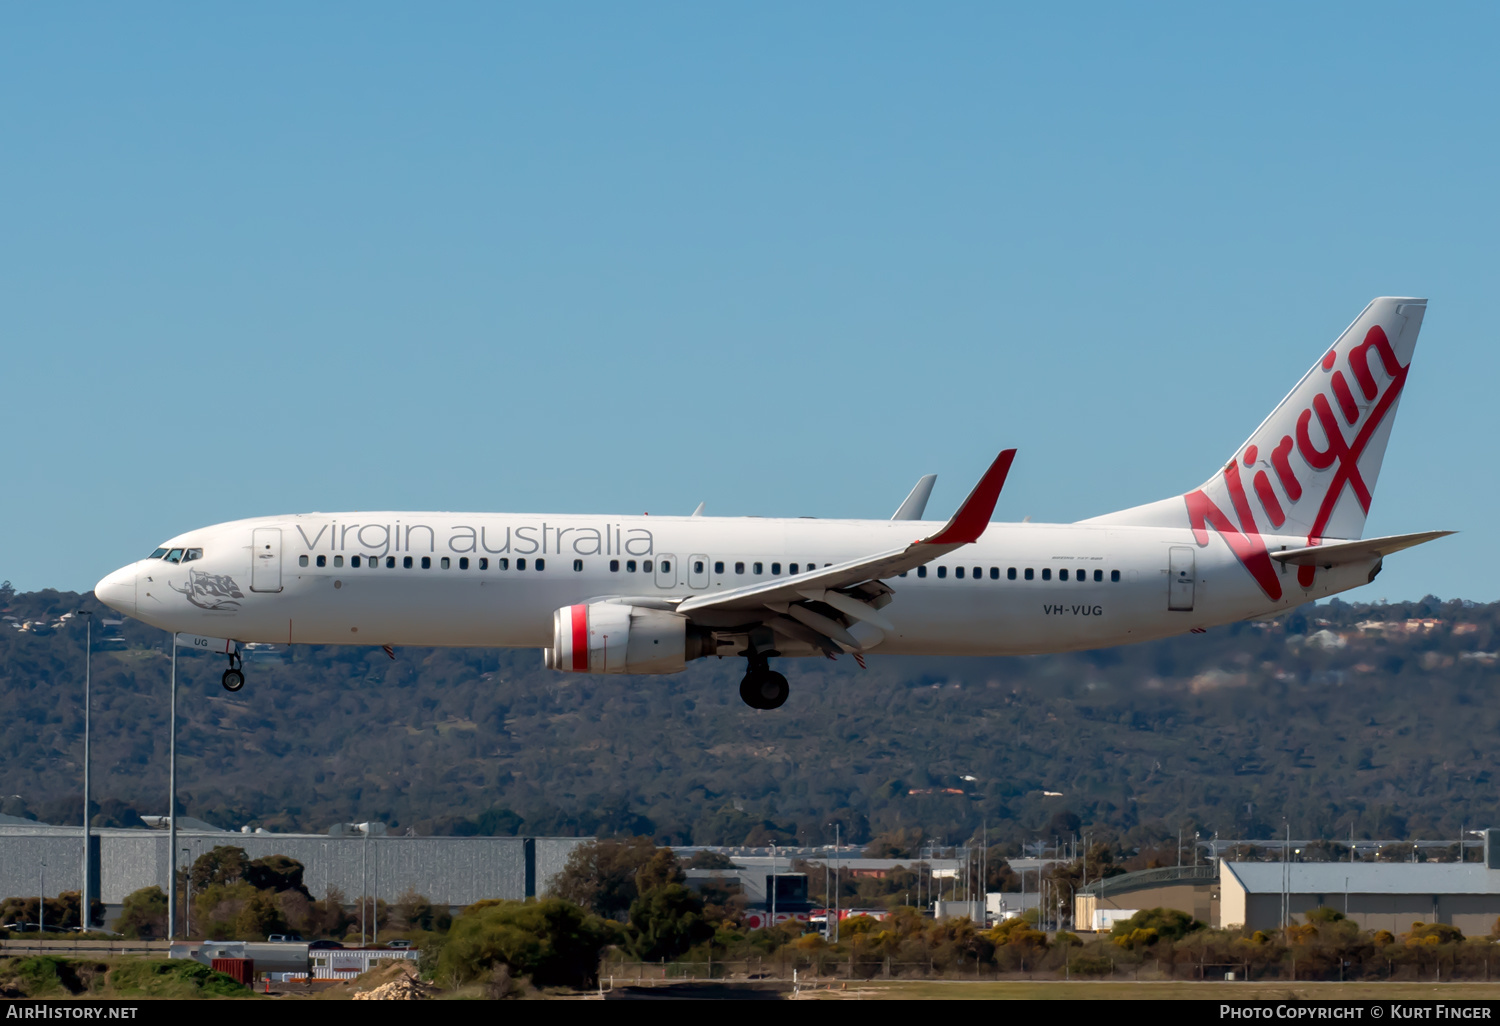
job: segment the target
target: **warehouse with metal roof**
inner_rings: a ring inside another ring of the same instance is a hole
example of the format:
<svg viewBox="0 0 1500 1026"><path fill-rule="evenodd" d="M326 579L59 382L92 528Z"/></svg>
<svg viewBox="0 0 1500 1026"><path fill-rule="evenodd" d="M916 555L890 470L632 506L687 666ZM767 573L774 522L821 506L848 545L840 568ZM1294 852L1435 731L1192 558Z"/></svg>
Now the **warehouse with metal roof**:
<svg viewBox="0 0 1500 1026"><path fill-rule="evenodd" d="M1362 862L1300 863L1224 861L1220 875L1220 926L1270 931L1279 928L1287 915L1302 921L1307 912L1322 906L1334 909L1368 930L1410 931L1414 923L1445 923L1456 927L1468 936L1489 934L1500 917L1500 871L1479 863L1370 863Z"/></svg>

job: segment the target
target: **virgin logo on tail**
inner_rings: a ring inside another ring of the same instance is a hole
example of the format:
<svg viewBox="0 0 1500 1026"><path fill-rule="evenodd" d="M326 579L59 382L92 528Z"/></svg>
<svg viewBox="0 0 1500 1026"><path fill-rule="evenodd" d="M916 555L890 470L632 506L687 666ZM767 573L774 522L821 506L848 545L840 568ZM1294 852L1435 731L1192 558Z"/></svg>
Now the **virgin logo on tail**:
<svg viewBox="0 0 1500 1026"><path fill-rule="evenodd" d="M1368 513L1372 496L1357 463L1403 390L1409 368L1400 364L1384 330L1378 325L1371 327L1362 342L1350 348L1346 362L1365 401L1372 404L1362 426L1358 426L1354 438L1346 438L1341 420L1355 430L1362 412L1345 372L1335 369L1337 350L1330 350L1321 361L1322 371L1330 373L1327 389L1318 392L1296 418L1295 434L1283 434L1270 453L1270 465L1289 503L1296 504L1305 497L1320 501L1306 542L1317 545L1347 485L1364 512ZM1209 544L1208 528L1214 528L1268 597L1274 601L1283 597L1280 580L1260 532L1255 507L1273 532L1286 522L1286 512L1265 469L1256 469L1251 477L1252 498L1246 490L1238 462L1232 461L1204 487L1211 488L1222 478L1235 516L1233 521L1202 488L1184 495L1191 528L1199 547ZM1294 447L1313 474L1305 489L1289 460ZM1373 351L1390 380L1381 392L1369 362ZM1257 445L1250 443L1241 455L1245 468L1253 468L1261 460ZM1298 567L1298 583L1305 588L1314 583L1315 567ZM1308 431L1315 415L1326 445L1320 449Z"/></svg>

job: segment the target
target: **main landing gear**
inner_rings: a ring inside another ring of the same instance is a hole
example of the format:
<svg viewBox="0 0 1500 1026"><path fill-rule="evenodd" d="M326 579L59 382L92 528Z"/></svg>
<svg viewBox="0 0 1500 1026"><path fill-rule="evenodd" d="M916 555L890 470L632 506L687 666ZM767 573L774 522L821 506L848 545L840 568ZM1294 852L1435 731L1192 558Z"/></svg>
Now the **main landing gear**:
<svg viewBox="0 0 1500 1026"><path fill-rule="evenodd" d="M778 708L784 704L789 694L789 686L785 676L769 669L767 654L756 652L752 649L749 653L749 670L740 685L740 697L751 709L770 710Z"/></svg>
<svg viewBox="0 0 1500 1026"><path fill-rule="evenodd" d="M241 668L242 664L241 658L238 652L232 652L228 654L230 667L225 670L221 678L222 687L231 693L240 691L245 683L245 678Z"/></svg>

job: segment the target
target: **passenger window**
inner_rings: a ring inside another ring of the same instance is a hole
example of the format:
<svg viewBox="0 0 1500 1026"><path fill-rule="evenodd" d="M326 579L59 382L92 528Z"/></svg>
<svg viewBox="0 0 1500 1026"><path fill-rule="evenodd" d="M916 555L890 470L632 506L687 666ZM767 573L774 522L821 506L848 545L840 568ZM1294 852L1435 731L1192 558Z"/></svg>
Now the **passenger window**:
<svg viewBox="0 0 1500 1026"><path fill-rule="evenodd" d="M573 570L580 573L583 569L583 563L582 559L573 559Z"/></svg>
<svg viewBox="0 0 1500 1026"><path fill-rule="evenodd" d="M1087 578L1087 571L1081 569L1076 571L1076 579L1080 582L1086 582Z"/></svg>
<svg viewBox="0 0 1500 1026"><path fill-rule="evenodd" d="M326 567L327 563L327 557L324 555L318 555L316 558L316 567Z"/></svg>
<svg viewBox="0 0 1500 1026"><path fill-rule="evenodd" d="M509 557L502 557L497 559L496 564L497 570L504 571L509 569Z"/></svg>
<svg viewBox="0 0 1500 1026"><path fill-rule="evenodd" d="M403 568L408 569L413 568L413 557L409 556L404 557L402 562Z"/></svg>
<svg viewBox="0 0 1500 1026"><path fill-rule="evenodd" d="M899 577L904 578L908 577L908 572L903 572L899 574Z"/></svg>
<svg viewBox="0 0 1500 1026"><path fill-rule="evenodd" d="M1024 580L1030 581L1034 579L1034 568L1026 568L1024 572Z"/></svg>
<svg viewBox="0 0 1500 1026"><path fill-rule="evenodd" d="M937 569L937 577L944 580L947 576L947 566L939 566Z"/></svg>
<svg viewBox="0 0 1500 1026"><path fill-rule="evenodd" d="M299 558L299 566L303 567L307 567L309 564L309 560L307 555L300 555Z"/></svg>
<svg viewBox="0 0 1500 1026"><path fill-rule="evenodd" d="M344 564L344 557L341 555L335 555L333 565L336 567L342 567Z"/></svg>
<svg viewBox="0 0 1500 1026"><path fill-rule="evenodd" d="M1042 580L1047 581L1051 580L1051 568L1042 568Z"/></svg>
<svg viewBox="0 0 1500 1026"><path fill-rule="evenodd" d="M394 568L396 564L396 560L394 556L387 556L386 559L386 568Z"/></svg>
<svg viewBox="0 0 1500 1026"><path fill-rule="evenodd" d="M480 557L478 568L481 570L487 570L489 562L487 557Z"/></svg>
<svg viewBox="0 0 1500 1026"><path fill-rule="evenodd" d="M659 569L661 573L671 573L671 565L670 561L664 560L659 563Z"/></svg>
<svg viewBox="0 0 1500 1026"><path fill-rule="evenodd" d="M1102 582L1103 578L1103 572L1100 568L1093 571L1093 578L1095 582Z"/></svg>
<svg viewBox="0 0 1500 1026"><path fill-rule="evenodd" d="M538 557L534 561L536 571L544 571L545 567L545 559Z"/></svg>
<svg viewBox="0 0 1500 1026"><path fill-rule="evenodd" d="M799 573L799 563L790 563L788 568L789 574L794 575Z"/></svg>
<svg viewBox="0 0 1500 1026"><path fill-rule="evenodd" d="M425 556L421 558L421 568L426 569L430 569L432 565L430 556Z"/></svg>
<svg viewBox="0 0 1500 1026"><path fill-rule="evenodd" d="M170 550L166 557L166 561L176 564L180 562L183 550L179 548Z"/></svg>
<svg viewBox="0 0 1500 1026"><path fill-rule="evenodd" d="M745 571L745 566L744 562L736 562L734 565L734 572L738 575L743 575Z"/></svg>
<svg viewBox="0 0 1500 1026"><path fill-rule="evenodd" d="M989 573L990 579L997 580L1000 578L1000 571L998 567L991 567ZM1014 576L1013 570L1011 576Z"/></svg>
<svg viewBox="0 0 1500 1026"><path fill-rule="evenodd" d="M1120 582L1120 570L1112 570L1110 578L1111 582Z"/></svg>
<svg viewBox="0 0 1500 1026"><path fill-rule="evenodd" d="M627 560L625 565L627 572L633 573L637 571L637 564L635 560Z"/></svg>
<svg viewBox="0 0 1500 1026"><path fill-rule="evenodd" d="M723 561L715 561L714 566L714 574L724 574L725 565Z"/></svg>
<svg viewBox="0 0 1500 1026"><path fill-rule="evenodd" d="M524 571L526 568L526 560L523 556L522 558L517 558L515 562L515 566L518 571Z"/></svg>
<svg viewBox="0 0 1500 1026"><path fill-rule="evenodd" d="M927 567L925 565L917 567L917 576L920 578L925 578L927 575Z"/></svg>
<svg viewBox="0 0 1500 1026"><path fill-rule="evenodd" d="M973 578L977 580L982 578L982 568L978 567L974 567L972 574Z"/></svg>
<svg viewBox="0 0 1500 1026"><path fill-rule="evenodd" d="M350 566L353 568L360 568L361 564L361 558L358 554L350 558Z"/></svg>
<svg viewBox="0 0 1500 1026"><path fill-rule="evenodd" d="M763 565L760 561L753 564L753 573L760 576L763 572Z"/></svg>
<svg viewBox="0 0 1500 1026"><path fill-rule="evenodd" d="M778 576L781 572L781 565L778 561L771 564L771 573Z"/></svg>
<svg viewBox="0 0 1500 1026"><path fill-rule="evenodd" d="M649 573L653 572L653 560L643 560L641 565L643 573Z"/></svg>
<svg viewBox="0 0 1500 1026"><path fill-rule="evenodd" d="M1068 569L1064 568L1059 571L1059 580L1064 581L1069 580L1069 573Z"/></svg>
<svg viewBox="0 0 1500 1026"><path fill-rule="evenodd" d="M1007 579L1012 581L1017 579L1017 570L1015 567L1007 568Z"/></svg>
<svg viewBox="0 0 1500 1026"><path fill-rule="evenodd" d="M460 557L459 562L459 569L464 570L468 570L470 567L470 561L468 557Z"/></svg>
<svg viewBox="0 0 1500 1026"><path fill-rule="evenodd" d="M705 562L701 560L696 560L693 564L693 572L696 574L702 574L705 570Z"/></svg>
<svg viewBox="0 0 1500 1026"><path fill-rule="evenodd" d="M441 557L440 562L440 568L445 569L451 569L450 557ZM426 559L424 557L424 564L426 563Z"/></svg>
<svg viewBox="0 0 1500 1026"><path fill-rule="evenodd" d="M611 573L619 572L620 566L620 561L617 559L612 559L609 563L609 569Z"/></svg>
<svg viewBox="0 0 1500 1026"><path fill-rule="evenodd" d="M191 561L201 559L203 553L201 548L191 548L186 550L183 558L183 562Z"/></svg>
<svg viewBox="0 0 1500 1026"><path fill-rule="evenodd" d="M955 568L955 577L962 580L965 576L965 568L961 566ZM942 576L942 571L940 567L939 576Z"/></svg>

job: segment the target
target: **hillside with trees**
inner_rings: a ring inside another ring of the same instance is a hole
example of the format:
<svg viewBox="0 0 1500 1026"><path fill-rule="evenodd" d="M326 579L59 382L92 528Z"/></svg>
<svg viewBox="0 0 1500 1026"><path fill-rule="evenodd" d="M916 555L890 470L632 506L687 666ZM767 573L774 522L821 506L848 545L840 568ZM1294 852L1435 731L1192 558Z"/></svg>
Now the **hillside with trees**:
<svg viewBox="0 0 1500 1026"><path fill-rule="evenodd" d="M673 844L825 844L839 823L844 841L862 845L878 835L961 843L987 828L990 842L1012 852L1023 842L1085 832L1142 846L1185 832L1244 838L1281 834L1284 816L1297 837L1457 838L1460 829L1495 825L1492 740L1500 723L1500 606L1428 599L1415 603L1305 607L1277 622L1247 622L1165 641L1087 653L1008 659L870 658L867 671L848 660L791 662L792 699L778 712L752 712L737 698L741 661L701 661L672 677L587 677L549 672L532 651L411 649L296 647L247 660L247 688L232 696L219 687L220 661L186 652L179 659L179 777L182 812L231 828L320 831L339 821L383 819L397 832L639 835ZM73 609L97 612L93 668L96 823L123 826L166 811L168 654L165 634L130 621L114 628L89 596L3 591L0 642L0 754L5 768L0 813L68 824L79 820L84 630Z"/></svg>

